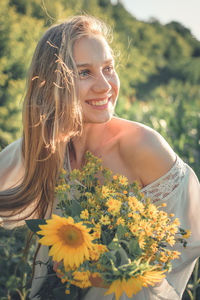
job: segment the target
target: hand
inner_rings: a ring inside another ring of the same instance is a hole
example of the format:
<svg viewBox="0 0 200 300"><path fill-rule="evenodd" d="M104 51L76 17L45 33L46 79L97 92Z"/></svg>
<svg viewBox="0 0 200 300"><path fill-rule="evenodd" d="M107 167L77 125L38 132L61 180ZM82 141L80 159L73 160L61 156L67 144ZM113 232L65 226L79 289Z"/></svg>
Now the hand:
<svg viewBox="0 0 200 300"><path fill-rule="evenodd" d="M97 274L92 274L89 279L90 279L90 281L93 287L108 288L109 286L109 285L105 283L101 277Z"/></svg>
<svg viewBox="0 0 200 300"><path fill-rule="evenodd" d="M53 262L53 268L54 272L57 272L58 267L60 264L60 262L54 261Z"/></svg>
<svg viewBox="0 0 200 300"><path fill-rule="evenodd" d="M91 283L93 287L107 288L110 286L106 284L105 284L102 278L97 274L91 274L90 278L89 278ZM58 267L60 263L56 261L54 261L53 264L53 269L56 273L58 268ZM57 274L57 277L59 277L59 274Z"/></svg>

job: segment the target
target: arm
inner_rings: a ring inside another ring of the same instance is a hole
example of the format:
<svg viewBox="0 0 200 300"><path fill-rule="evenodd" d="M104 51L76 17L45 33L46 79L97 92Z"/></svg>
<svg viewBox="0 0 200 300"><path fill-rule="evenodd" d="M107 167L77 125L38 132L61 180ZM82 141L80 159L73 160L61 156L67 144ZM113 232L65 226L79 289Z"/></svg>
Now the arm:
<svg viewBox="0 0 200 300"><path fill-rule="evenodd" d="M126 165L134 175L134 177L138 178L142 186L142 187L146 186L151 183L165 174L170 170L174 163L176 159L176 155L169 145L160 134L148 127L135 123L124 135L121 139L120 144L120 153L122 158Z"/></svg>

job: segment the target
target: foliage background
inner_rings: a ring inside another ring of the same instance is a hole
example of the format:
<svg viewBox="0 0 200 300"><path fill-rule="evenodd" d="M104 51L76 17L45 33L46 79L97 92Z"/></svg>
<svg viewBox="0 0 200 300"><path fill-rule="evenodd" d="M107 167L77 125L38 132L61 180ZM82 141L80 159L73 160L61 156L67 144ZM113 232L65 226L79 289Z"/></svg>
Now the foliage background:
<svg viewBox="0 0 200 300"><path fill-rule="evenodd" d="M123 6L123 0L118 2L114 5L111 0L59 0L55 1L47 0L0 0L0 150L22 135L21 120L21 112L23 99L26 88L26 76L33 52L37 42L42 33L52 24L71 15L83 13L88 13L101 18L114 29L114 39L111 45L116 55L117 69L121 82L121 89L116 112L120 117L141 122L155 129L161 133L180 157L192 167L200 179L200 84L200 43L192 36L190 31L181 24L176 22L172 22L164 26L160 24L155 18L148 22L142 22L133 17ZM10 299L15 300L28 299L27 294L30 287L31 265L34 249L33 242L28 255L21 255L25 244L26 228L9 231L0 230L0 300ZM188 284L183 300L196 300L200 298L198 264Z"/></svg>

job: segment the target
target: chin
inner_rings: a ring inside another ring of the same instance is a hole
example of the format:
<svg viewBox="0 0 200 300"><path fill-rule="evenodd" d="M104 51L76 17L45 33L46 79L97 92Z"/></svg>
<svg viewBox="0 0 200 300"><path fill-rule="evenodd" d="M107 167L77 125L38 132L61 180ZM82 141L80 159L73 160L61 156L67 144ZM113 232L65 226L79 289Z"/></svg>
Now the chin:
<svg viewBox="0 0 200 300"><path fill-rule="evenodd" d="M105 123L109 122L112 118L113 117L113 113L109 113L105 114L101 116L92 116L90 117L88 116L84 118L84 123L98 124Z"/></svg>

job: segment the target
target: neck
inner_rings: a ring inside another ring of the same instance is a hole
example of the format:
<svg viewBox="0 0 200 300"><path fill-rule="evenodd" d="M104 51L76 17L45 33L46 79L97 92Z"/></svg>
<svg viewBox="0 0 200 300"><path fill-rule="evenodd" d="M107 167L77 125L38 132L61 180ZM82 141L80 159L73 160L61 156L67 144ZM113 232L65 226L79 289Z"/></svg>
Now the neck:
<svg viewBox="0 0 200 300"><path fill-rule="evenodd" d="M80 168L83 165L85 152L88 151L92 152L94 155L98 155L107 136L109 131L108 130L108 123L104 123L100 124L85 124L83 130L82 135L74 138L72 139L74 154L70 153L71 158L74 162L76 166Z"/></svg>

